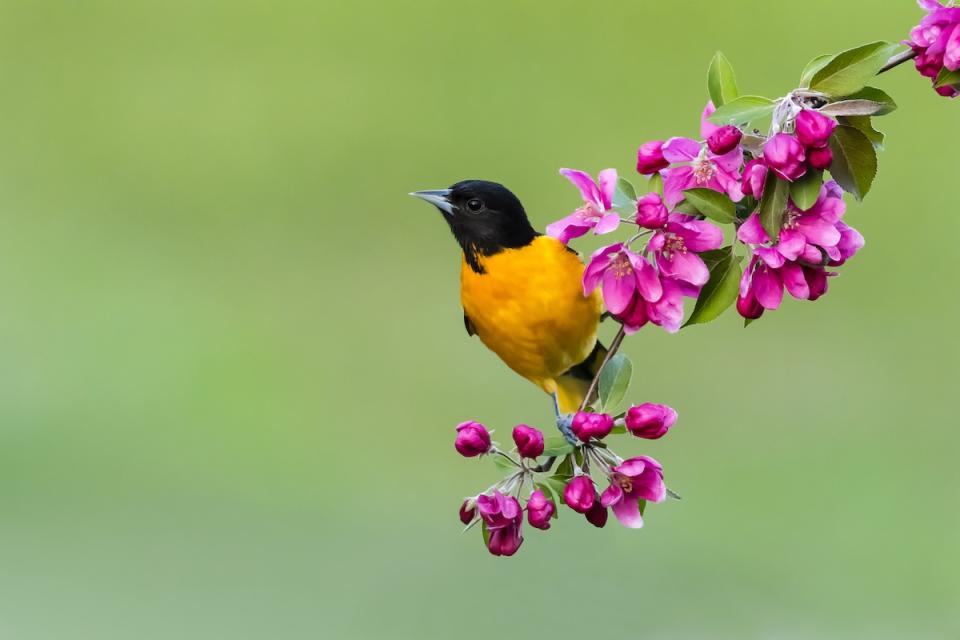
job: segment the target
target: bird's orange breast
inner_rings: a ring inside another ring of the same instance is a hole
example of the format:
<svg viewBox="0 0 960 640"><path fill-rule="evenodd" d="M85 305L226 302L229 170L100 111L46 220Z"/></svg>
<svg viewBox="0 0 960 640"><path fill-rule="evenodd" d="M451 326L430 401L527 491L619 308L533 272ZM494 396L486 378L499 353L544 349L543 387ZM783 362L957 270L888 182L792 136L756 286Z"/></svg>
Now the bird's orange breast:
<svg viewBox="0 0 960 640"><path fill-rule="evenodd" d="M465 312L481 341L515 371L550 393L556 391L555 378L588 357L595 343L601 305L599 293L584 297L581 280L584 267L579 257L554 238L538 236L527 246L515 249L506 249L494 255L480 258L484 273L475 273L464 260L461 269L461 301Z"/></svg>

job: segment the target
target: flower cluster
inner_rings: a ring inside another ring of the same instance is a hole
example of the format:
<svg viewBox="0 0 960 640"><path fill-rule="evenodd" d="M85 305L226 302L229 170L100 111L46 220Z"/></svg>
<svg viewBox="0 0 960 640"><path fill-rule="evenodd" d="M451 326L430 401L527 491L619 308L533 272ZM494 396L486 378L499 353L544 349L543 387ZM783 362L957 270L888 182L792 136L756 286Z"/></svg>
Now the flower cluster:
<svg viewBox="0 0 960 640"><path fill-rule="evenodd" d="M523 543L524 512L527 524L536 529L547 530L558 516L557 504L561 502L596 527L603 528L608 520L608 508L625 527L638 528L643 526L643 511L647 502L663 502L668 493L663 476L663 468L654 458L643 455L623 460L603 440L613 432L628 432L639 438L658 439L667 433L677 420L677 411L663 404L644 403L630 408L617 418L606 413L584 411L574 414L571 428L576 437L575 445L564 441L551 444L550 458L563 457L555 473L549 475L550 463L536 464L537 459L545 455L547 440L537 428L522 424L513 428L514 451L501 451L491 439L490 432L480 423L473 421L463 423L456 428L455 449L465 457L489 455L510 472L508 476L478 495L466 498L460 507L459 518L468 529L480 523L485 544L490 553L497 556L512 556ZM602 491L596 486L595 475L607 485ZM529 481L529 490L523 505L520 500Z"/></svg>
<svg viewBox="0 0 960 640"><path fill-rule="evenodd" d="M919 6L928 12L918 25L911 30L909 39L904 43L910 46L916 55L915 62L916 68L922 75L931 79L935 89L940 95L953 98L960 95L960 7L943 5L935 0L918 0Z"/></svg>

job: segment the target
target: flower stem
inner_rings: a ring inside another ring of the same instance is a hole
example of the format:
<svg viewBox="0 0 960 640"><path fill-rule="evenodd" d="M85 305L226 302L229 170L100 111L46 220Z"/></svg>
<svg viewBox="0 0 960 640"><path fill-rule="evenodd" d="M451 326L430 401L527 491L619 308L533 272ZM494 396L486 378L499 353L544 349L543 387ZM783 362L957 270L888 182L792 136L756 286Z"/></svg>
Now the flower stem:
<svg viewBox="0 0 960 640"><path fill-rule="evenodd" d="M609 348L596 374L592 380L589 386L578 411L583 411L589 403L591 397L595 392L598 386L599 380L603 369L616 353L619 349L625 336L625 330L622 324L620 328Z"/></svg>
<svg viewBox="0 0 960 640"><path fill-rule="evenodd" d="M877 75L884 73L898 66L903 63L913 59L918 55L919 51L912 49L893 56L888 61L878 72Z"/></svg>

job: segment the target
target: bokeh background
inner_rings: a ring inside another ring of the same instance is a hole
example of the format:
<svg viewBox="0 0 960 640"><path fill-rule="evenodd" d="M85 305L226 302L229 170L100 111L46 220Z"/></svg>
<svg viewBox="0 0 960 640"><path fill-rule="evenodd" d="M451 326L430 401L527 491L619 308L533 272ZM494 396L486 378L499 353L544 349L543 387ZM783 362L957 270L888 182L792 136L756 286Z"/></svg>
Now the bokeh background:
<svg viewBox="0 0 960 640"><path fill-rule="evenodd" d="M628 634L649 638L956 638L960 633L960 440L956 410L958 369L957 179L960 102L941 99L907 66L881 79L901 108L879 123L889 136L875 190L847 215L869 242L818 304L791 302L746 330L735 315L673 335L647 329L626 344L639 369L630 398L676 405L682 420L664 441L623 445L659 457L682 500L650 508L645 530L595 529L566 513L547 535L533 530L514 559L491 558L475 532L459 535L458 502L496 478L491 462L460 459L452 449L452 427L465 418L481 419L504 439L517 421L549 427L551 404L464 333L458 301L458 251L437 213L405 194L475 176L502 181L519 193L538 228L572 210L578 195L556 172L562 166L632 172L634 150L643 140L696 133L709 57L721 48L735 65L743 92L777 96L791 89L808 58L873 40L902 38L921 15L914 3L721 1L653 2L474 2L2 0L0 15L0 639L203 639L587 637Z"/></svg>

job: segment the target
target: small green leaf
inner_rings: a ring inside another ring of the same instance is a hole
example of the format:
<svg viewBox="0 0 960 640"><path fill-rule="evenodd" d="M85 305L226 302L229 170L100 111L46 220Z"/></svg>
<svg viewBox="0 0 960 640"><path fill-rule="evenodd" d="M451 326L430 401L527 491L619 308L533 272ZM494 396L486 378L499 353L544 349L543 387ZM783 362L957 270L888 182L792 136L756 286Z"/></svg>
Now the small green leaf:
<svg viewBox="0 0 960 640"><path fill-rule="evenodd" d="M545 438L545 447L543 455L547 456L556 457L561 455L565 455L573 451L573 446L562 436L549 436Z"/></svg>
<svg viewBox="0 0 960 640"><path fill-rule="evenodd" d="M618 353L611 358L603 368L600 374L599 385L599 396L603 410L608 412L616 407L624 397L628 388L632 374L632 363L624 353Z"/></svg>
<svg viewBox="0 0 960 640"><path fill-rule="evenodd" d="M646 500L642 499L638 501L638 505L640 514L643 515L645 511L645 508L647 504Z"/></svg>
<svg viewBox="0 0 960 640"><path fill-rule="evenodd" d="M568 478L573 476L574 472L574 464L573 462L574 458L572 454L567 454L558 466L556 471L555 476L567 477Z"/></svg>
<svg viewBox="0 0 960 640"><path fill-rule="evenodd" d="M732 245L716 251L723 257L708 264L710 274L708 282L704 285L699 295L693 311L684 326L710 322L718 317L737 299L742 271L740 265L742 258L735 256Z"/></svg>
<svg viewBox="0 0 960 640"><path fill-rule="evenodd" d="M836 56L833 54L824 54L816 57L809 62L804 69L801 75L800 84L801 87L809 87L810 81L814 74L822 68Z"/></svg>
<svg viewBox="0 0 960 640"><path fill-rule="evenodd" d="M872 143L863 132L853 126L839 125L830 139L830 147L833 153L833 161L830 168L831 175L843 189L861 200L866 196L870 189L877 170L877 155Z"/></svg>
<svg viewBox="0 0 960 640"><path fill-rule="evenodd" d="M686 200L681 200L673 209L674 212L687 214L688 215L696 215L700 213L695 206Z"/></svg>
<svg viewBox="0 0 960 640"><path fill-rule="evenodd" d="M483 543L485 547L489 545L490 536L490 532L485 521L481 525Z"/></svg>
<svg viewBox="0 0 960 640"><path fill-rule="evenodd" d="M625 434L627 430L626 429L625 425L614 425L611 430L612 435L613 434Z"/></svg>
<svg viewBox="0 0 960 640"><path fill-rule="evenodd" d="M732 223L735 219L735 205L726 195L710 189L702 188L695 188L684 191L685 200L693 206L698 212L711 219L721 223Z"/></svg>
<svg viewBox="0 0 960 640"><path fill-rule="evenodd" d="M786 207L789 190L789 183L778 178L773 171L769 171L765 181L763 197L760 203L759 212L760 221L764 229L773 242L777 242L782 224L784 211Z"/></svg>
<svg viewBox="0 0 960 640"><path fill-rule="evenodd" d="M708 69L708 91L714 106L718 108L740 96L734 71L731 64L722 52L718 51L713 58Z"/></svg>
<svg viewBox="0 0 960 640"><path fill-rule="evenodd" d="M663 193L663 181L662 177L659 173L655 173L650 176L648 183L649 191L659 193L662 197Z"/></svg>
<svg viewBox="0 0 960 640"><path fill-rule="evenodd" d="M897 105L891 96L879 89L871 86L864 86L861 90L844 97L843 100L867 100L878 103L884 106L881 110L874 114L878 116L885 115L897 109Z"/></svg>
<svg viewBox="0 0 960 640"><path fill-rule="evenodd" d="M563 495L565 487L571 476L566 476L554 475L544 479L544 484L548 486L557 497L559 502L563 502Z"/></svg>
<svg viewBox="0 0 960 640"><path fill-rule="evenodd" d="M882 150L885 137L883 133L875 129L870 116L848 116L846 117L838 117L837 119L840 124L854 127L861 131L873 144L876 149Z"/></svg>
<svg viewBox="0 0 960 640"><path fill-rule="evenodd" d="M637 197L634 186L627 179L620 177L617 181L616 187L612 199L612 204L614 208L623 209L630 211L635 211Z"/></svg>
<svg viewBox="0 0 960 640"><path fill-rule="evenodd" d="M935 79L934 84L935 88L960 84L960 69L955 71L951 71L945 67L943 67Z"/></svg>
<svg viewBox="0 0 960 640"><path fill-rule="evenodd" d="M810 169L805 175L797 180L790 183L790 196L794 204L801 210L805 211L811 208L816 202L820 194L822 182L822 171Z"/></svg>
<svg viewBox="0 0 960 640"><path fill-rule="evenodd" d="M812 89L836 97L849 95L862 89L866 84L886 63L899 45L883 42L875 42L839 53L812 75L809 86Z"/></svg>
<svg viewBox="0 0 960 640"><path fill-rule="evenodd" d="M748 95L740 97L719 107L709 118L710 122L720 125L735 124L745 124L771 114L776 106L776 102L765 97Z"/></svg>

